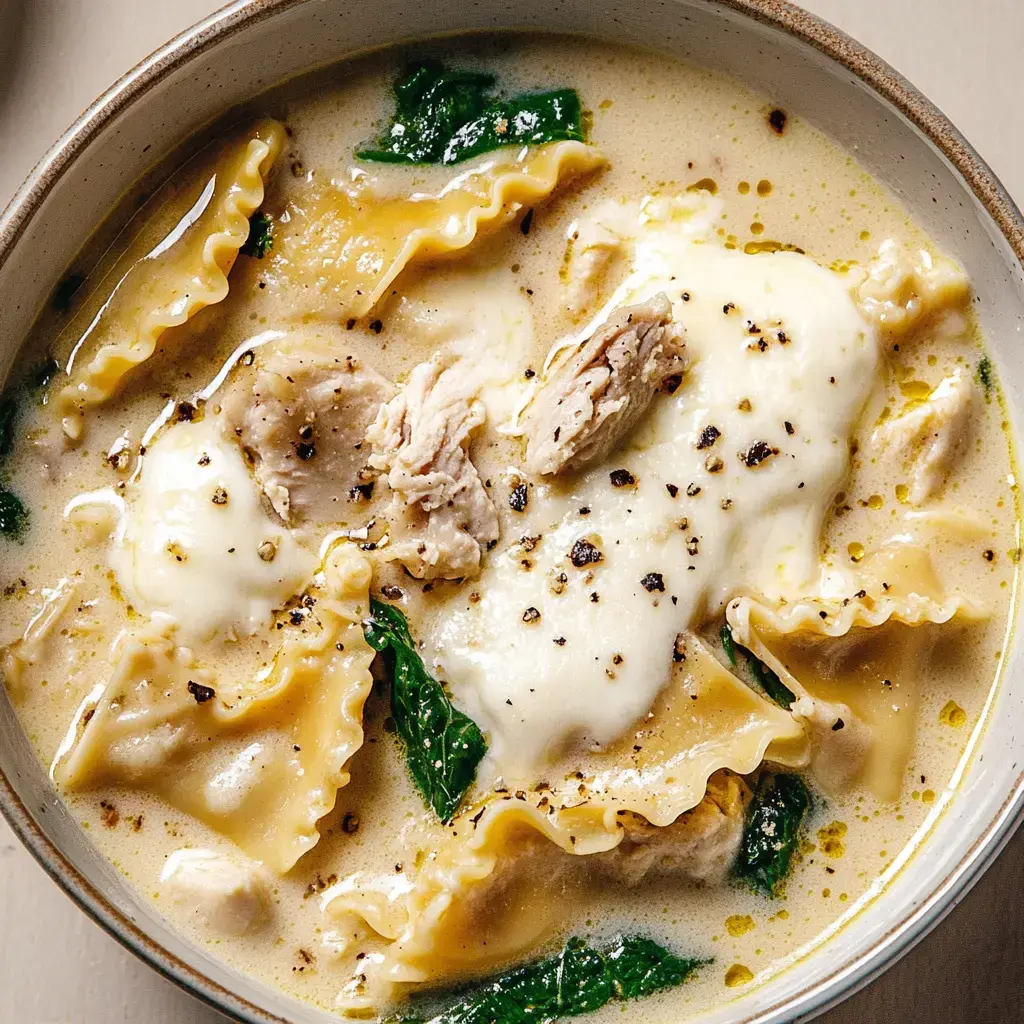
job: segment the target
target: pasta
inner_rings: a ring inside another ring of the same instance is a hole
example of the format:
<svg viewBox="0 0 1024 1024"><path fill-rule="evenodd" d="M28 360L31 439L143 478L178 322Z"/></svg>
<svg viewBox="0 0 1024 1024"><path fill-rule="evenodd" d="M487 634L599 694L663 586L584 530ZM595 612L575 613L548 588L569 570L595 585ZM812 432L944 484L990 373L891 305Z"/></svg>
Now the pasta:
<svg viewBox="0 0 1024 1024"><path fill-rule="evenodd" d="M228 293L228 274L249 234L249 218L263 202L266 179L283 145L284 129L278 122L263 120L222 149L197 202L169 235L141 259L129 267L78 342L76 352L86 343L96 351L79 371L69 365L72 380L61 389L57 404L64 432L72 442L81 439L87 410L110 399L126 376L152 356L164 331L182 324L200 310L223 300Z"/></svg>
<svg viewBox="0 0 1024 1024"><path fill-rule="evenodd" d="M283 873L320 839L315 823L334 806L336 791L348 783L347 763L363 741L360 712L372 685L368 667L373 653L363 639L360 620L366 614L370 568L365 558L340 545L329 554L313 592L318 626L285 639L266 678L254 680L238 692L195 663L189 651L152 629L123 640L113 674L68 755L55 766L54 777L66 790L78 790L116 782L151 790L235 841L252 856Z"/></svg>

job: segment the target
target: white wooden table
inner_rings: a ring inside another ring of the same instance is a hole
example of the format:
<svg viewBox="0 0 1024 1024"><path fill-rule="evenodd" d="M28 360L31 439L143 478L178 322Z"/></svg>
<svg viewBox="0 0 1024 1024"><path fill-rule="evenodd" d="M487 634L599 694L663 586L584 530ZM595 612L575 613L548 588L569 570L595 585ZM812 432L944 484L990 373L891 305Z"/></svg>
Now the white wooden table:
<svg viewBox="0 0 1024 1024"><path fill-rule="evenodd" d="M212 1024L223 1019L164 981L102 933L57 890L0 821L0 1024L182 1024ZM220 6L215 0L0 0L0 206L4 203L46 148L89 102L125 70L171 36ZM1020 203L1024 198L1024 0L805 0L805 5L860 39L901 71L946 111L994 168ZM1009 1024L1024 1020L1024 921L1019 894L1024 890L1024 834L1013 841L996 866L935 933L878 982L822 1019L828 1024Z"/></svg>

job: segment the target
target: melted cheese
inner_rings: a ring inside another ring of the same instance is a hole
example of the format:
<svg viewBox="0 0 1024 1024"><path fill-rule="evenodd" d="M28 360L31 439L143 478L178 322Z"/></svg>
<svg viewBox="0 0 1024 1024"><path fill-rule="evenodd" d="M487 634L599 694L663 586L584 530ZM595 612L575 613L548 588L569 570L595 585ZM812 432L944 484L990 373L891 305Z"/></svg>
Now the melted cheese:
<svg viewBox="0 0 1024 1024"><path fill-rule="evenodd" d="M673 302L675 318L685 326L690 368L675 396L658 396L647 419L608 464L592 467L585 475L532 486L521 533L532 540L495 554L474 589L479 601L457 593L442 609L427 634L428 653L467 710L490 733L492 754L502 770L517 771L544 761L570 741L607 745L647 711L669 679L675 637L711 617L742 587L775 599L799 595L817 575L822 519L848 468L848 440L874 380L879 346L841 280L803 255L785 252L753 256L720 248L640 216L631 273L585 330L588 334L616 308L665 292ZM578 541L587 541L601 553L601 561L576 567L569 557ZM609 472L626 468L636 480L635 486L613 487ZM701 432L710 425L720 432L712 444L698 449ZM772 454L758 465L749 465L762 443ZM550 364L572 341L552 351Z"/></svg>
<svg viewBox="0 0 1024 1024"><path fill-rule="evenodd" d="M222 436L218 421L212 419L172 426L148 449L138 481L129 487L124 516L110 555L120 586L133 606L149 615L167 615L190 637L204 639L219 634L254 632L303 585L315 565L315 555L299 547L290 531L273 519L263 508L257 488L237 446Z"/></svg>

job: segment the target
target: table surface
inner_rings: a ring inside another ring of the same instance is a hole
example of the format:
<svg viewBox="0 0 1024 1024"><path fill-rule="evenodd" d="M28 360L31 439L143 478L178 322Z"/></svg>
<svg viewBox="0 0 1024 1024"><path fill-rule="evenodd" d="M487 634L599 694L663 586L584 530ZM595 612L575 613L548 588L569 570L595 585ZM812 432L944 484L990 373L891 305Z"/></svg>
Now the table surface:
<svg viewBox="0 0 1024 1024"><path fill-rule="evenodd" d="M224 1019L156 975L93 925L46 877L0 819L0 1024L90 1024L186 1022L213 1024ZM218 0L0 0L0 207L48 146L88 103L135 62L182 29L216 9ZM1019 66L1024 44L1023 0L858 0L808 0L804 5L864 42L906 75L946 112L986 158L1020 204L1024 205L1024 108L1019 101L1024 77ZM876 983L820 1019L826 1024L931 1024L941 1015L950 1024L1003 1024L1024 1019L1024 989L1019 980L1024 958L1024 916L1011 912L1024 885L1024 831L966 899L934 933Z"/></svg>

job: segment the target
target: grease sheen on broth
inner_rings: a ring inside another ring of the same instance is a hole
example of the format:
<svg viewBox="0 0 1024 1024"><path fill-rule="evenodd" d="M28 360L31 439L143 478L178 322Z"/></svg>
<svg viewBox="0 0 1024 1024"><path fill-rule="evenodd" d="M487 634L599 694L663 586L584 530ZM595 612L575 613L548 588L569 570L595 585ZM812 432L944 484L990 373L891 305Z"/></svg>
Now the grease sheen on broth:
<svg viewBox="0 0 1024 1024"><path fill-rule="evenodd" d="M863 783L817 796L783 894L772 900L729 881L712 886L668 873L628 888L621 874L551 874L550 892L514 879L484 899L484 912L506 923L514 961L554 950L566 936L643 932L680 954L713 959L682 986L629 1006L636 1020L669 1021L738 996L835 932L925 839L996 680L1015 583L1017 494L1000 396L976 377L984 351L968 305L941 290L918 324L876 330L867 307L907 298L888 276L857 285L885 239L942 258L895 198L831 143L789 111L781 132L770 101L695 66L582 40L512 36L455 41L430 50L454 65L493 70L507 94L574 87L593 116L590 139L608 161L537 204L465 249L406 267L370 314L319 319L305 314L303 290L275 285L281 264L241 256L230 271L228 296L163 334L155 354L111 400L90 411L82 444L65 446L53 407L29 399L6 477L32 512L23 543L4 543L4 643L15 645L46 598L62 616L38 657L20 658L14 645L3 662L6 682L42 763L51 765L82 702L110 677L110 641L183 599L127 547L107 556L118 496L141 487L146 518L127 519L130 543L154 544L152 526L174 531L174 441L205 434L235 381L255 372L297 321L305 344L352 356L399 388L439 349L459 358L487 417L468 450L495 508L501 536L477 580L418 582L374 550L372 594L400 601L425 661L490 739L471 799L554 779L540 762L572 767L632 729L671 678L675 614L702 618L704 644L728 665L718 637L727 604L741 597L795 605L794 587L839 601L877 548L895 535L928 550L939 578L987 614L977 622L939 627L924 679L876 702L880 734L910 743L889 801ZM188 846L244 857L228 837L141 788L118 785L65 794L73 814L132 885L184 932L235 967L331 1010L346 1002L386 1010L390 989L374 988L373 963L388 955L388 939L322 910L321 901L355 876L385 878L396 901L451 831L431 817L401 764L386 692L376 686L363 709L364 738L313 849L266 885L265 923L238 936L215 931L201 900L172 899L165 864ZM544 375L552 345L583 332L619 292L623 305L648 299L652 280L685 317L689 366L674 394L659 393L642 422L590 473L541 479L525 472L523 438L501 428ZM269 673L283 633L312 627L316 611L295 597L330 527L309 523L290 533L269 501L246 489L251 469L227 436L207 446L231 462L225 538L208 528L219 507L187 514L213 552L196 564L187 647L229 703ZM410 54L386 52L288 83L252 105L289 129L262 204L282 233L315 187L353 182L354 153L390 114L390 84ZM46 310L21 356L26 368L45 350L63 364L117 281L104 276L124 251L138 259L159 243L196 199L203 154L171 178L168 206L143 209L109 252L86 251L76 265L89 273L69 315ZM889 424L922 408L946 377L974 389L966 436L934 496L911 504L916 459L903 460ZM712 343L749 333L747 315L729 321L732 292L783 310L787 325L755 324L773 346L792 319L807 328L787 352L803 396L761 392L743 409L744 364L715 364ZM634 226L583 312L569 310L565 290L580 275L579 238L614 205L648 197L680 197L686 220ZM753 488L733 440L750 422L781 452L807 435L791 470ZM382 199L435 191L471 169L362 164ZM333 529L368 530L355 543L379 542L389 515L378 476L375 492L339 503ZM216 600L216 587L236 570L227 548L257 530L275 557L250 557L238 586L253 598L241 612ZM556 590L565 553L587 520L608 556ZM435 983L489 972L505 959L452 948ZM172 423L145 437L160 413L209 393L198 424ZM565 688L519 720L533 675ZM515 946L515 906L528 907L535 945ZM214 393L204 391L232 355L251 352ZM64 517L69 501L107 487L111 496ZM712 419L725 438L697 450L691 442ZM671 516L696 524L662 537L659 523ZM735 501L740 491L763 503L751 517ZM655 258L681 232L698 239ZM595 691L577 659L597 660ZM209 461L182 488L199 493ZM509 502L520 483L528 488L525 510ZM814 492L793 503L784 497L809 481ZM626 470L633 482L616 488L608 471ZM570 618L559 619L562 598L579 599ZM529 856L568 858L550 845ZM233 643L203 634L233 629ZM166 466L156 489L145 475ZM594 1017L615 1020L614 1002ZM724 541L737 518L742 537ZM137 468L139 444L153 449Z"/></svg>

